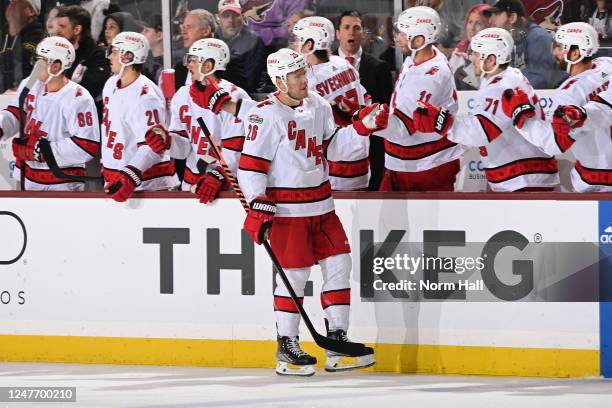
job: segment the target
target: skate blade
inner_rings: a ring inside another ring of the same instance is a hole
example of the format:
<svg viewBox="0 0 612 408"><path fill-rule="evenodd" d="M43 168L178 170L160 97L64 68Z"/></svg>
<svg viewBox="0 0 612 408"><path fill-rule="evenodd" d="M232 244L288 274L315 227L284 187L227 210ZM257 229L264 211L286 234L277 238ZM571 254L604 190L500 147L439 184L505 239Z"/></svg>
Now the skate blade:
<svg viewBox="0 0 612 408"><path fill-rule="evenodd" d="M372 366L376 363L374 355L370 353L370 355L355 357L344 356L328 357L327 362L325 367L325 371L330 372L336 372L345 371L368 368Z"/></svg>
<svg viewBox="0 0 612 408"><path fill-rule="evenodd" d="M315 369L313 365L296 365L284 362L277 362L276 373L282 376L292 376L309 377L315 375Z"/></svg>

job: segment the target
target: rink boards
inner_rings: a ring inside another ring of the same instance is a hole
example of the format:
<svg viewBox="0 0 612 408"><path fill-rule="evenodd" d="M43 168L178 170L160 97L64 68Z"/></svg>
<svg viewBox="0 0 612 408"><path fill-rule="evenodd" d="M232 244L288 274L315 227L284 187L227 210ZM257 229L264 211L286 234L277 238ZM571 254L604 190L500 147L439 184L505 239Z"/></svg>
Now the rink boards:
<svg viewBox="0 0 612 408"><path fill-rule="evenodd" d="M120 205L91 192L77 197L59 194L54 198L18 197L16 193L0 195L0 361L30 361L180 365L235 367L270 367L274 366L275 334L272 304L272 265L263 249L255 246L241 230L244 214L237 199L224 198L207 207L177 193L157 194ZM362 298L363 291L361 258L367 250L364 236L381 243L401 233L403 242L423 242L423 231L462 231L467 242L486 242L501 231L512 231L532 242L591 242L610 252L607 230L612 231L612 204L578 195L575 201L546 199L516 200L526 195L509 195L506 200L447 196L382 199L375 193L369 199L337 198L337 212L349 236L353 251L351 337L375 345L378 362L374 370L396 372L447 373L561 377L572 376L597 376L609 369L610 323L612 312L597 302L470 301L442 301L374 302ZM318 329L323 333L323 313L319 302L320 272L315 266L311 275L314 296L306 296L305 307ZM305 348L324 360L322 352L309 343ZM312 341L303 326L301 340Z"/></svg>

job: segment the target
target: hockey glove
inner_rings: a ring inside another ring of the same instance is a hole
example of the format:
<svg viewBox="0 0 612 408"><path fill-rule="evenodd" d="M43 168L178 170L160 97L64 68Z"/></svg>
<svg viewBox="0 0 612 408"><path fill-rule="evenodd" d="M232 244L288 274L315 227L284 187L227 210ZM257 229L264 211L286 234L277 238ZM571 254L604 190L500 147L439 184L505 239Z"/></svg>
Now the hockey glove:
<svg viewBox="0 0 612 408"><path fill-rule="evenodd" d="M276 205L265 196L261 196L254 199L250 204L250 210L248 213L244 223L244 228L247 232L257 244L261 244L268 237L268 231L272 224L276 211Z"/></svg>
<svg viewBox="0 0 612 408"><path fill-rule="evenodd" d="M448 131L452 126L454 120L452 114L446 109L432 105L426 102L419 102L417 108L413 113L413 122L416 131L424 133L437 133L444 136L448 133Z"/></svg>
<svg viewBox="0 0 612 408"><path fill-rule="evenodd" d="M106 184L104 188L106 193L114 200L118 202L125 202L130 196L136 187L140 185L142 181L142 174L140 170L132 166L128 165L117 173L113 174L112 178Z"/></svg>
<svg viewBox="0 0 612 408"><path fill-rule="evenodd" d="M353 127L358 134L362 136L368 136L373 132L385 129L387 127L389 118L389 106L386 104L380 104L376 103L365 107L354 114L353 119Z"/></svg>
<svg viewBox="0 0 612 408"><path fill-rule="evenodd" d="M147 144L153 151L159 155L163 155L171 147L171 137L165 128L161 124L156 124L148 129L145 135L145 140Z"/></svg>
<svg viewBox="0 0 612 408"><path fill-rule="evenodd" d="M15 137L12 142L12 147L13 153L16 159L20 160L29 161L35 161L42 162L44 161L40 152L39 142L39 138L29 137L25 138Z"/></svg>
<svg viewBox="0 0 612 408"><path fill-rule="evenodd" d="M521 89L517 87L514 90L510 89L505 90L502 99L502 108L504 113L513 120L514 126L520 129L524 126L525 121L529 118L535 117L535 108L531 103L527 94Z"/></svg>
<svg viewBox="0 0 612 408"><path fill-rule="evenodd" d="M587 117L587 113L582 107L571 105L567 105L563 106L558 106L554 113L552 121L553 132L559 137L568 138L571 130L582 127Z"/></svg>
<svg viewBox="0 0 612 408"><path fill-rule="evenodd" d="M190 88L190 95L195 104L205 109L210 109L213 113L218 114L225 103L231 100L229 93L219 87L219 85L209 80L207 85L203 85L200 81L194 81Z"/></svg>
<svg viewBox="0 0 612 408"><path fill-rule="evenodd" d="M341 126L349 126L352 122L352 118L355 113L360 109L360 106L351 99L349 99L343 96L338 96L332 104L331 104L334 117L336 123Z"/></svg>
<svg viewBox="0 0 612 408"><path fill-rule="evenodd" d="M209 171L203 176L199 180L196 186L195 193L198 196L200 203L204 204L211 203L215 200L217 196L222 189L227 180L221 167L218 167Z"/></svg>

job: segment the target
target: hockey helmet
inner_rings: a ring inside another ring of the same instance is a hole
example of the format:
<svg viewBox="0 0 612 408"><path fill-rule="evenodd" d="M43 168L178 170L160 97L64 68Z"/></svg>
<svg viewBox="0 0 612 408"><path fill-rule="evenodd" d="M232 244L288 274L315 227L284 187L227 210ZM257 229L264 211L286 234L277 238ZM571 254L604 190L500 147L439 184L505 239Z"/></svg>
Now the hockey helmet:
<svg viewBox="0 0 612 408"><path fill-rule="evenodd" d="M326 50L330 49L335 38L335 30L331 21L326 18L318 16L301 18L295 25L292 32L293 36L292 42L293 41L299 44L299 50L302 50L307 41L312 40L313 42L313 50L309 54L318 50Z"/></svg>
<svg viewBox="0 0 612 408"><path fill-rule="evenodd" d="M120 33L113 39L112 43L107 52L109 54L115 49L117 49L121 58L121 64L125 66L136 64L144 64L149 54L149 45L145 36L139 33L126 31ZM128 52L133 55L133 60L125 64L122 57Z"/></svg>
<svg viewBox="0 0 612 408"><path fill-rule="evenodd" d="M470 43L471 50L480 54L481 58L481 69L483 74L487 74L493 71L500 65L510 63L512 60L512 55L514 47L514 42L512 36L507 30L500 28L487 28L477 33L472 39ZM485 71L484 66L485 59L490 55L494 55L496 58L496 67L489 72Z"/></svg>
<svg viewBox="0 0 612 408"><path fill-rule="evenodd" d="M197 63L202 64L209 59L214 60L214 68L208 73L205 75L211 75L217 70L221 71L225 70L230 58L230 52L229 48L225 42L219 39L209 38L199 40L193 43L188 52L184 57L184 65L187 66L190 62L195 60Z"/></svg>
<svg viewBox="0 0 612 408"><path fill-rule="evenodd" d="M585 58L591 57L599 50L599 40L597 31L588 23L580 22L576 22L566 24L558 28L555 35L555 41L563 47L564 58L568 65L568 73L570 70L572 65L580 62ZM575 61L571 61L568 59L568 55L572 46L576 46L580 52L580 58Z"/></svg>
<svg viewBox="0 0 612 408"><path fill-rule="evenodd" d="M406 34L408 38L408 46L411 51L419 51L428 45L436 43L442 26L440 16L433 8L422 6L417 6L405 10L399 15L395 24L395 29ZM417 49L412 49L412 40L418 36L423 36L425 40L423 45Z"/></svg>
<svg viewBox="0 0 612 408"><path fill-rule="evenodd" d="M65 38L57 36L53 36L44 39L36 46L36 57L44 58L49 64L47 69L50 76L58 76L65 70L71 67L75 60L75 51L73 45ZM51 65L54 61L60 61L62 66L60 71L56 74L50 73Z"/></svg>

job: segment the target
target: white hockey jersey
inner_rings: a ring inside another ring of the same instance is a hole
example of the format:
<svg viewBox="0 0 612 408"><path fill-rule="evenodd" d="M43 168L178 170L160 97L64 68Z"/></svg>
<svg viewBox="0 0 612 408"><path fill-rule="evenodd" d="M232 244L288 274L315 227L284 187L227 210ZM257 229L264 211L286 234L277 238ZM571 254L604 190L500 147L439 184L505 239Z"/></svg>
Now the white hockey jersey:
<svg viewBox="0 0 612 408"><path fill-rule="evenodd" d="M460 157L466 149L445 138L441 139L437 133L419 133L414 128L412 114L417 107L417 101L425 101L437 106L445 108L454 114L458 111L457 96L454 79L444 55L434 47L435 57L416 65L411 57L407 57L402 66L391 100L389 124L385 130L375 133L385 139L385 169L401 172L421 172L447 163Z"/></svg>
<svg viewBox="0 0 612 408"><path fill-rule="evenodd" d="M222 149L222 153L234 175L237 174L238 164L245 136L245 127L243 121L223 111L216 115L210 110L201 108L190 99L189 92L189 86L185 85L178 90L171 102L171 120L169 130L173 138L170 150L171 157L178 159L186 159L186 166L181 190L189 191L192 185L197 183L201 174L197 167L199 156L204 155L215 157L214 151L208 144L207 139L198 124L197 119L202 117L211 134ZM241 99L246 101L252 99L245 91L228 81L222 79L218 85L229 93L233 101Z"/></svg>
<svg viewBox="0 0 612 408"><path fill-rule="evenodd" d="M25 135L34 138L44 137L48 139L58 165L67 174L82 176L86 174L85 163L97 155L100 147L99 124L95 105L93 99L86 89L67 79L65 85L58 91L48 92L43 82L37 80L26 97L24 106L27 116L24 128ZM43 190L68 191L80 190L84 187L82 182L67 181L54 176L44 162L29 161L25 162L25 190ZM6 109L0 112L0 126L5 136L9 137L19 132L18 96L26 83L27 77L21 83L13 100ZM13 176L19 181L22 163L18 163L13 172Z"/></svg>
<svg viewBox="0 0 612 408"><path fill-rule="evenodd" d="M307 74L309 89L317 93L330 103L337 103L343 96L362 106L366 104L365 95L365 88L361 85L358 71L342 57L332 55L328 62L307 67ZM357 190L366 188L369 183L370 170L369 161L369 138L356 135L354 142L360 148L353 150L353 155L345 157L340 161L329 162L329 176L333 190ZM351 124L335 115L335 121L338 126L346 126Z"/></svg>
<svg viewBox="0 0 612 408"><path fill-rule="evenodd" d="M612 87L608 87L608 89L600 93L591 101L585 105L583 107L587 113L587 119L585 122L585 126L589 127L600 126L598 127L608 128L612 127ZM572 130L570 136L575 137ZM612 129L610 129L611 133L611 139L612 137Z"/></svg>
<svg viewBox="0 0 612 408"><path fill-rule="evenodd" d="M356 132L352 126L341 128L335 126L331 107L327 101L315 93L311 91L298 107L292 108L284 104L275 96L258 104L249 112L247 126L251 126L252 131L247 133L239 165L238 176L240 186L249 202L259 196L265 195L277 204L277 216L288 217L298 217L322 215L334 210L326 160L337 160L353 153Z"/></svg>
<svg viewBox="0 0 612 408"><path fill-rule="evenodd" d="M135 81L125 87L118 86L118 78L115 74L106 83L103 90L102 149L101 159L103 168L102 173L108 181L108 175L120 170L129 164L142 172L142 183L135 191L144 191L167 190L179 185L173 162L167 152L162 157L152 151L145 141L145 133L152 125L165 123L165 101L160 89L144 75L140 75Z"/></svg>
<svg viewBox="0 0 612 408"><path fill-rule="evenodd" d="M522 133L530 142L543 149L546 153L554 155L571 150L577 161L571 172L572 188L578 192L597 192L612 191L612 140L610 127L594 121L587 121L583 127L573 130L567 138L555 134L550 123L555 110L560 105L570 105L583 106L602 92L609 89L612 72L612 59L603 57L594 60L594 67L577 75L568 78L558 89L553 99L552 107L549 113L548 123L544 124L538 121L527 121Z"/></svg>
<svg viewBox="0 0 612 408"><path fill-rule="evenodd" d="M512 123L512 119L505 115L501 107L503 94L506 89L520 88L528 95L538 110L536 116L532 121L543 122L544 114L538 103L538 98L526 77L517 68L508 68L502 72L488 79L482 79L479 91L474 98L474 108L470 114L456 116L454 123L448 135L449 139L460 144L479 147L485 173L491 190L497 192L509 192L527 188L554 187L560 184L556 159L546 154L522 137Z"/></svg>

